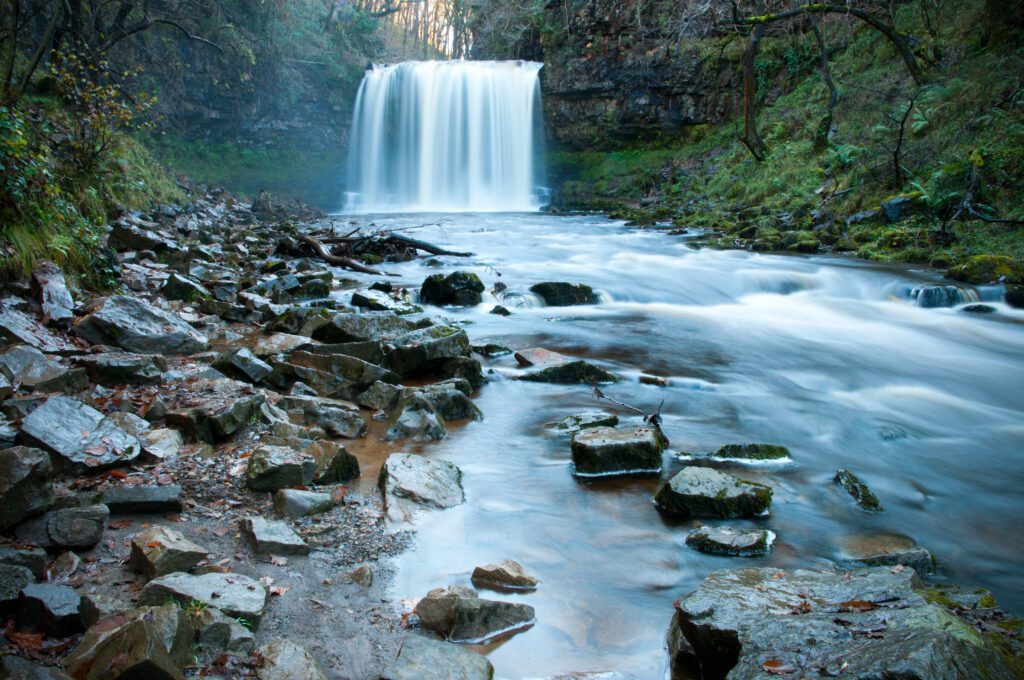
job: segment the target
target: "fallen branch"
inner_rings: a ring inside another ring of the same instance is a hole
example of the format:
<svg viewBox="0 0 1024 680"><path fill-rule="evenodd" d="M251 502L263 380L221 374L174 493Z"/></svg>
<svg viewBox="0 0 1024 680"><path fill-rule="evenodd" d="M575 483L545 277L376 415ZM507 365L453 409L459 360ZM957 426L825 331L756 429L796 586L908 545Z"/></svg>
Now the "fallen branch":
<svg viewBox="0 0 1024 680"><path fill-rule="evenodd" d="M661 426L662 422L661 410L665 401L663 399L656 412L651 415L636 407L616 400L604 394L596 382L593 386L594 397L598 399L602 399L622 408L632 411L642 416L645 423L648 423L655 431L658 437L665 447L670 446L670 441L664 433Z"/></svg>
<svg viewBox="0 0 1024 680"><path fill-rule="evenodd" d="M355 271L374 275L389 276L397 276L367 266L351 258L336 256L330 253L318 239L308 235L299 235L299 240L310 246L319 257L329 264L341 267Z"/></svg>
<svg viewBox="0 0 1024 680"><path fill-rule="evenodd" d="M359 237L352 236L353 232L343 237L331 237L322 239L322 244L333 245L367 246L374 244L379 246L398 245L409 247L435 255L461 257L470 257L474 253L450 251L421 240L411 238L391 232L384 236L374 235Z"/></svg>

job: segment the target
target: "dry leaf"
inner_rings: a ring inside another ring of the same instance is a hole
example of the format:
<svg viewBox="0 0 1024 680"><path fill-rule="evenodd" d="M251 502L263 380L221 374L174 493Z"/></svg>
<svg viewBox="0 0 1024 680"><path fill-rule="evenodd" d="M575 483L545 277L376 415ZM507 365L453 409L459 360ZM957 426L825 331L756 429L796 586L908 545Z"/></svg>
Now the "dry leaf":
<svg viewBox="0 0 1024 680"><path fill-rule="evenodd" d="M878 609L878 605L872 602L860 600L851 600L846 602L840 603L839 607L841 612L869 612Z"/></svg>
<svg viewBox="0 0 1024 680"><path fill-rule="evenodd" d="M269 588L269 592L271 596L281 596L288 592L289 588L288 587L274 586Z"/></svg>
<svg viewBox="0 0 1024 680"><path fill-rule="evenodd" d="M108 524L109 528L114 530L118 530L126 528L133 524L133 520L129 519L124 519L120 520L113 521Z"/></svg>
<svg viewBox="0 0 1024 680"><path fill-rule="evenodd" d="M762 664L762 669L767 673L779 675L783 675L796 672L797 668L791 664L777 659L772 659Z"/></svg>

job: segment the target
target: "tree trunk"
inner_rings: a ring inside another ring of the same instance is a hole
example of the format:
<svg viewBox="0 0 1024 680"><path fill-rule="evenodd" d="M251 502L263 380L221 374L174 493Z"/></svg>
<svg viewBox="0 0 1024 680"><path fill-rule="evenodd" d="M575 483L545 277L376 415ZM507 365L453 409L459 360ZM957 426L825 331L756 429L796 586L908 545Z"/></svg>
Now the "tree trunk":
<svg viewBox="0 0 1024 680"><path fill-rule="evenodd" d="M827 148L833 132L834 122L834 109L838 101L838 92L830 73L828 62L829 57L828 49L816 17L814 17L812 26L813 32L819 47L820 57L820 66L824 83L827 87L829 96L826 116L822 119L816 134L814 145L815 151L822 151Z"/></svg>
<svg viewBox="0 0 1024 680"><path fill-rule="evenodd" d="M767 148L757 128L757 81L755 67L761 41L765 31L764 22L757 22L751 32L748 44L742 58L742 63L744 82L743 102L744 116L744 130L741 140L756 160L761 163L765 158L767 153Z"/></svg>

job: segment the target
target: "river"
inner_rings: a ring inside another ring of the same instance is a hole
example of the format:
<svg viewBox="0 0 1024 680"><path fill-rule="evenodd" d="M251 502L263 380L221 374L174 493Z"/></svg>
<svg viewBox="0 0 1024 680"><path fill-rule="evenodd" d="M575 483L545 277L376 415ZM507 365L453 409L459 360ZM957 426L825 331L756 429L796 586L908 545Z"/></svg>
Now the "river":
<svg viewBox="0 0 1024 680"><path fill-rule="evenodd" d="M573 413L604 408L586 388L510 381L518 370L511 355L488 362L492 379L476 398L486 420L456 429L442 443L405 447L462 467L467 503L454 509L419 515L413 547L399 558L393 596L400 601L452 583L466 584L475 565L514 558L542 582L534 594L483 596L523 601L537 608L537 626L487 650L500 678L541 678L560 672L618 670L637 678L662 678L668 666L663 644L675 601L715 569L756 565L828 567L881 536L928 547L940 563L937 579L990 588L1005 607L1024 612L1022 455L1024 433L1024 313L991 301L999 313L983 315L914 306L909 291L920 284L946 284L933 272L840 258L773 255L693 249L684 237L627 227L602 217L529 214L379 216L376 222L399 228L446 219L447 223L410 232L417 238L476 253L471 259L442 258L442 268L425 267L425 259L385 267L413 290L432 272L475 271L490 289L498 279L509 287L504 300L487 293L483 304L471 309L427 309L429 313L465 323L473 343L495 342L517 349L537 346L596 361L625 378L605 391L611 396L653 412L663 400L664 430L673 442L661 477L581 481L571 475L569 441L550 425ZM773 485L776 497L769 518L729 523L770 528L779 536L770 557L757 559L713 557L694 552L682 542L693 523L671 524L659 515L651 500L656 487L685 465L673 453L713 451L725 443L781 443L793 450L791 464L716 467ZM539 307L526 290L535 283L554 280L586 283L601 292L602 304L567 308ZM837 468L850 468L874 489L886 509L881 515L862 513L830 480ZM668 388L639 384L642 372L668 377ZM981 300L1000 300L998 288L979 289ZM499 302L514 312L507 318L488 313Z"/></svg>

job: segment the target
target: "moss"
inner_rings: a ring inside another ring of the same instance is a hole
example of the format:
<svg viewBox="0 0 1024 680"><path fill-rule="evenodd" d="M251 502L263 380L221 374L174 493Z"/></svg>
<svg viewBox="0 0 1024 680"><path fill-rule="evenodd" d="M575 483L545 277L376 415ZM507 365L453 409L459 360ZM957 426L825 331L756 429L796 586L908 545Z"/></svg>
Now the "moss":
<svg viewBox="0 0 1024 680"><path fill-rule="evenodd" d="M840 469L836 474L833 480L835 484L841 486L856 502L861 509L870 512L882 512L883 508L878 498L865 483L863 483L854 473Z"/></svg>
<svg viewBox="0 0 1024 680"><path fill-rule="evenodd" d="M977 284L982 284L1002 281L1006 283L1017 284L1024 283L1024 261L1014 259L1008 256L996 255L976 255L957 265L951 266L947 272L947 277L960 281Z"/></svg>
<svg viewBox="0 0 1024 680"><path fill-rule="evenodd" d="M721 458L734 458L754 460L772 460L790 458L790 452L787 447L779 445L763 444L730 444L720 448L712 455Z"/></svg>

